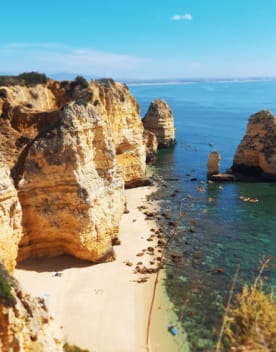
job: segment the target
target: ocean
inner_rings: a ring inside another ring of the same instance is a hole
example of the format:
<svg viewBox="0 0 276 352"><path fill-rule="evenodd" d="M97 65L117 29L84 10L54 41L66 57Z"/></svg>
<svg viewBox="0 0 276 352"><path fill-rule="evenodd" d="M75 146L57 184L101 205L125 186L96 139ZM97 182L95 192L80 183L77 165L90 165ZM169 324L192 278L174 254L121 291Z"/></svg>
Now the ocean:
<svg viewBox="0 0 276 352"><path fill-rule="evenodd" d="M187 332L191 351L210 351L214 349L231 284L236 270L241 266L234 292L238 292L245 283L253 283L261 264L266 258L271 257L270 265L265 271L263 276L266 288L276 290L276 272L275 268L276 244L276 184L271 182L249 183L245 182L208 184L206 179L208 154L215 149L221 154L221 172L231 167L236 148L245 134L248 118L253 114L265 108L276 114L276 81L271 80L250 81L210 81L170 84L129 85L129 89L140 105L142 118L146 112L151 101L158 98L163 99L168 103L173 113L175 121L177 143L175 147L159 151L157 161L152 167L155 173L161 176L165 181L155 196L161 203L163 215L173 223L177 223L178 235L169 248L166 268L167 272L166 289L181 323ZM259 203L247 203L240 200L241 196L257 198ZM173 232L172 228L166 227L167 235ZM159 219L162 225L162 215Z"/></svg>

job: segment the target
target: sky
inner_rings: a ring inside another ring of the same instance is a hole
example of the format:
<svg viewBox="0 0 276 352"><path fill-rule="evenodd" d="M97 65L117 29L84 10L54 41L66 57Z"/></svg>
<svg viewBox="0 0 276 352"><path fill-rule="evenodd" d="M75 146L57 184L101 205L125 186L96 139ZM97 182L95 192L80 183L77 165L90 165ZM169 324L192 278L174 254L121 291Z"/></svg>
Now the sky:
<svg viewBox="0 0 276 352"><path fill-rule="evenodd" d="M110 77L117 79L170 79L217 78L276 77L276 0L96 0L24 0L6 0L1 2L0 73L17 74L21 72L32 71L44 72L49 75L60 73L73 73L93 78Z"/></svg>

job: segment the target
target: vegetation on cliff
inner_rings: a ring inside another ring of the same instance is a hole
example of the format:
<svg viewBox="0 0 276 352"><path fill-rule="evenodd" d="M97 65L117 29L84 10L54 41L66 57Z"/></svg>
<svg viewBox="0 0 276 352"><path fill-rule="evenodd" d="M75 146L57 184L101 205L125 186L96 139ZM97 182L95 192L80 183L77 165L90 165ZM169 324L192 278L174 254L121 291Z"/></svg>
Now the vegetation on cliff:
<svg viewBox="0 0 276 352"><path fill-rule="evenodd" d="M10 307L14 306L15 302L15 299L12 293L12 287L9 279L5 271L0 267L0 304L2 304L8 307Z"/></svg>
<svg viewBox="0 0 276 352"><path fill-rule="evenodd" d="M70 345L67 343L65 343L63 347L63 351L66 352L90 352L86 349L82 349L74 345Z"/></svg>
<svg viewBox="0 0 276 352"><path fill-rule="evenodd" d="M37 84L43 84L47 83L48 78L47 77L44 73L40 73L33 71L31 72L25 72L20 74L16 76L0 76L0 86L11 86L18 85L25 86L23 85L30 86Z"/></svg>

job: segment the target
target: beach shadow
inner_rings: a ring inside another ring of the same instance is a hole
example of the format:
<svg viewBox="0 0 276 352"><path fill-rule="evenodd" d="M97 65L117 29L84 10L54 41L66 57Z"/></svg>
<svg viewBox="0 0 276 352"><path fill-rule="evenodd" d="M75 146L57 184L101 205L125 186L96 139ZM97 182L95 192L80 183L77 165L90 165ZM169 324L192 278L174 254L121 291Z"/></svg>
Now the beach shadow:
<svg viewBox="0 0 276 352"><path fill-rule="evenodd" d="M54 272L52 273L61 272L66 269L75 268L81 268L90 266L95 264L88 261L78 259L72 256L68 255L61 255L54 257L42 257L30 258L22 261L17 264L16 269L26 270L31 271L35 271L40 273L43 272Z"/></svg>

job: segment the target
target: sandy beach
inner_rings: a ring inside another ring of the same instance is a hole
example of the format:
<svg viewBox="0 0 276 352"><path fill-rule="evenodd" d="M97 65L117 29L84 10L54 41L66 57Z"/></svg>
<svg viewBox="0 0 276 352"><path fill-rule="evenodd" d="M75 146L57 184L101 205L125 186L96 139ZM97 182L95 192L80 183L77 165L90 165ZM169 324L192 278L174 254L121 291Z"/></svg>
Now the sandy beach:
<svg viewBox="0 0 276 352"><path fill-rule="evenodd" d="M150 246L154 248L154 243L147 240L159 226L152 220L146 220L142 210L138 208L142 205L148 210L156 210L156 205L146 198L153 190L153 186L126 190L129 213L123 215L120 228L121 238L121 245L115 246L116 260L112 262L94 265L66 256L50 258L36 258L27 260L19 265L15 272L15 276L26 290L34 296L44 297L47 303L49 311L54 318L62 327L67 342L87 349L91 352L141 352L145 351L158 352L188 351L184 332L179 329L176 336L171 335L167 329L168 325L177 321L172 305L166 296L164 284L164 272L159 281L156 299L153 312L149 345L147 350L146 335L146 329L150 304L152 296L155 274L138 274L133 272L138 261L149 267L156 267L157 260L153 265L155 255L150 255L146 249ZM147 282L137 283L140 278L146 278ZM138 253L145 253L141 256L137 256Z"/></svg>

